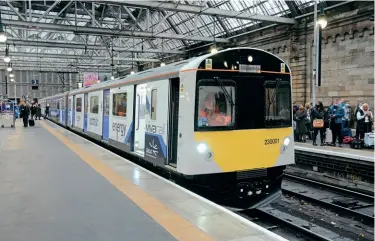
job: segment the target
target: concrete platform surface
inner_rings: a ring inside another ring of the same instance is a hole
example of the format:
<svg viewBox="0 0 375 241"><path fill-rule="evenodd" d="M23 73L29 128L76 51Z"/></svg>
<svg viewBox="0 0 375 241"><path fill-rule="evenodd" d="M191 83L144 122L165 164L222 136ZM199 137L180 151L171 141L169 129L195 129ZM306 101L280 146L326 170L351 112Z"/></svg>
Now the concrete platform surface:
<svg viewBox="0 0 375 241"><path fill-rule="evenodd" d="M13 241L48 241L117 240L145 240L178 240L259 241L286 240L247 220L168 181L48 121L37 121L34 128L23 128L19 119L15 129L0 129L0 240Z"/></svg>

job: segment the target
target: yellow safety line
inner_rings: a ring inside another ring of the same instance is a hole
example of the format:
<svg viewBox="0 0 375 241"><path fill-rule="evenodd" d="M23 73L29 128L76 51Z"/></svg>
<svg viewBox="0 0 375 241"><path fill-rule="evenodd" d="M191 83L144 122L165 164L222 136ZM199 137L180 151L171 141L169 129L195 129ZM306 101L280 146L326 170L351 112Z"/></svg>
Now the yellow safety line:
<svg viewBox="0 0 375 241"><path fill-rule="evenodd" d="M55 130L42 121L41 120L40 124L76 154L97 172L100 174L125 195L164 228L174 237L178 240L185 241L199 240L200 241L209 241L213 240L208 234L170 209L158 200L138 187L138 186L127 180L107 165L96 158L84 150L78 145L69 140L67 137ZM138 231L142 232L142 226Z"/></svg>

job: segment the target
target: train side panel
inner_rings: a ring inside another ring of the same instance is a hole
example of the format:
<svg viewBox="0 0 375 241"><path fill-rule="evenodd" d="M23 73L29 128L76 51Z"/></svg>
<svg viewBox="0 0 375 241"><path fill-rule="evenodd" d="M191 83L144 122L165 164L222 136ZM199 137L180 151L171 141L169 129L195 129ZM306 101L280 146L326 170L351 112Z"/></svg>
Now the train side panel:
<svg viewBox="0 0 375 241"><path fill-rule="evenodd" d="M132 85L128 86L123 86L116 88L110 89L110 100L109 104L110 108L109 119L109 144L121 150L128 152L133 151L133 130L134 126L133 119L133 112L134 86Z"/></svg>

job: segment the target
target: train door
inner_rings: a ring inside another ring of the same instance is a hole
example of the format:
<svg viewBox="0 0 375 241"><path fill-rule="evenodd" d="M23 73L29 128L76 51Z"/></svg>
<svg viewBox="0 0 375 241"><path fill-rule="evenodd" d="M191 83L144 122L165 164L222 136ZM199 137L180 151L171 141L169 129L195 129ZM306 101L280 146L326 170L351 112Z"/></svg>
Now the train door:
<svg viewBox="0 0 375 241"><path fill-rule="evenodd" d="M76 96L72 96L72 105L71 109L72 117L70 125L73 127L75 126L75 121L76 105Z"/></svg>
<svg viewBox="0 0 375 241"><path fill-rule="evenodd" d="M98 91L94 92L90 92L88 95L89 102L88 119L88 127L87 129L90 135L97 139L102 139L103 132L102 134L103 115L102 110L103 112L103 92L101 91Z"/></svg>
<svg viewBox="0 0 375 241"><path fill-rule="evenodd" d="M80 131L81 131L84 129L83 126L83 120L84 122L83 113L83 95L81 94L75 96L75 108L73 111L75 112L74 127Z"/></svg>
<svg viewBox="0 0 375 241"><path fill-rule="evenodd" d="M168 135L169 136L168 143L168 164L172 166L177 167L177 155L178 133L179 111L179 106L180 84L180 80L181 79L177 78L175 79L171 79L170 82L169 106L169 110Z"/></svg>
<svg viewBox="0 0 375 241"><path fill-rule="evenodd" d="M73 105L72 97L68 97L67 112L67 117L68 117L67 121L67 125L69 128L72 124L71 125L72 121L71 122L72 118L72 103Z"/></svg>
<svg viewBox="0 0 375 241"><path fill-rule="evenodd" d="M62 98L58 100L58 104L59 118L60 123L63 124L63 119L64 121L65 117L64 102Z"/></svg>
<svg viewBox="0 0 375 241"><path fill-rule="evenodd" d="M88 95L86 92L84 95L84 115L83 130L85 132L87 132L87 128L88 112Z"/></svg>
<svg viewBox="0 0 375 241"><path fill-rule="evenodd" d="M102 139L106 141L110 140L109 139L109 113L110 107L109 109L110 101L110 90L108 89L103 91L103 105L104 109L103 114L102 135Z"/></svg>
<svg viewBox="0 0 375 241"><path fill-rule="evenodd" d="M136 95L135 116L135 125L134 146L134 152L142 156L144 156L145 143L145 121L146 99L146 90L147 84L141 84L136 86Z"/></svg>
<svg viewBox="0 0 375 241"><path fill-rule="evenodd" d="M146 123L145 142L145 158L152 162L156 165L163 166L167 163L167 155L168 127L168 118L169 84L169 79L151 82L147 86L147 95L146 97L147 113L145 116Z"/></svg>

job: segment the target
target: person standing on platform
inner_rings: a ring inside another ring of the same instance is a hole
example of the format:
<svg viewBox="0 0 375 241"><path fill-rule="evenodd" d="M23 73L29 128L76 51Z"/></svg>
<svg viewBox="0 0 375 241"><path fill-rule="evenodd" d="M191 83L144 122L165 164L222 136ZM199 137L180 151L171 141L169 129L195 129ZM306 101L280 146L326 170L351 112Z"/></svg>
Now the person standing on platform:
<svg viewBox="0 0 375 241"><path fill-rule="evenodd" d="M49 111L50 107L49 104L47 104L45 110L45 114L44 118L45 120L48 116L49 118Z"/></svg>
<svg viewBox="0 0 375 241"><path fill-rule="evenodd" d="M371 111L370 111L367 103L364 103L357 113L356 117L358 121L357 122L358 129L359 131L359 136L358 134L359 139L363 140L365 135L365 133L367 133L371 132L372 128L373 115Z"/></svg>
<svg viewBox="0 0 375 241"><path fill-rule="evenodd" d="M300 105L297 112L296 112L294 116L294 120L296 121L296 133L298 138L297 141L304 142L306 142L306 135L308 131L306 127L306 120L307 114L305 109L303 105Z"/></svg>
<svg viewBox="0 0 375 241"><path fill-rule="evenodd" d="M28 121L30 113L30 111L28 107L25 103L22 103L20 107L20 116L23 120L24 127L28 127Z"/></svg>
<svg viewBox="0 0 375 241"><path fill-rule="evenodd" d="M40 120L42 114L41 111L41 106L39 103L36 107L36 119L39 119Z"/></svg>
<svg viewBox="0 0 375 241"><path fill-rule="evenodd" d="M343 139L342 135L341 134L342 122L345 112L343 106L344 108L344 102L337 99L335 99L335 103L334 104L330 109L331 126L332 134L332 141L331 146L336 146L336 144L337 138L339 143L339 147L342 147Z"/></svg>
<svg viewBox="0 0 375 241"><path fill-rule="evenodd" d="M311 120L313 124L313 145L316 146L317 146L316 141L316 139L319 131L320 134L320 138L321 146L323 146L324 145L325 135L324 131L325 129L324 121L325 117L325 113L322 102L320 101L318 101L318 102L315 107L315 108L312 109L311 116Z"/></svg>

